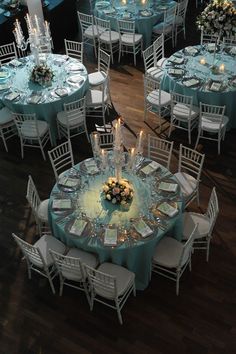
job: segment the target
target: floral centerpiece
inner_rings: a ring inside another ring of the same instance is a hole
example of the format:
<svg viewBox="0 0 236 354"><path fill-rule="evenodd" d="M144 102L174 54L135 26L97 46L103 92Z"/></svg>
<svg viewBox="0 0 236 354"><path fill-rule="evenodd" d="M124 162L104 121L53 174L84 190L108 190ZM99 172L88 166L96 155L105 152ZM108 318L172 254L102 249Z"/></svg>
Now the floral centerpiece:
<svg viewBox="0 0 236 354"><path fill-rule="evenodd" d="M40 64L42 65L38 65L34 66L34 67L31 74L30 79L33 82L43 86L44 85L50 85L54 75L51 69L45 64Z"/></svg>
<svg viewBox="0 0 236 354"><path fill-rule="evenodd" d="M118 182L115 177L109 177L108 179L103 186L103 191L105 200L107 200L114 204L119 204L123 205L127 204L132 201L133 196L134 192L132 187L128 180L124 179L119 180Z"/></svg>
<svg viewBox="0 0 236 354"><path fill-rule="evenodd" d="M204 30L204 32L211 34L217 34L221 37L236 36L236 10L232 2L225 0L214 0L209 4L208 4L201 14L197 18L196 22L199 29Z"/></svg>

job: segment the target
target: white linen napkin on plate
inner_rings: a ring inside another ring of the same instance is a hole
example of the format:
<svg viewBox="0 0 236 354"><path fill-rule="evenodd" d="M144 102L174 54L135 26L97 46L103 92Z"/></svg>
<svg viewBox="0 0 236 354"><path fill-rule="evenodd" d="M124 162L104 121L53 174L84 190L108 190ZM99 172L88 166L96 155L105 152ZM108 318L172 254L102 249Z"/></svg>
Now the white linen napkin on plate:
<svg viewBox="0 0 236 354"><path fill-rule="evenodd" d="M77 218L72 225L69 231L69 232L74 234L78 236L81 236L87 224L87 221L83 220L84 219Z"/></svg>
<svg viewBox="0 0 236 354"><path fill-rule="evenodd" d="M72 205L71 203L71 199L54 199L52 204L52 208L55 209L71 209Z"/></svg>
<svg viewBox="0 0 236 354"><path fill-rule="evenodd" d="M106 245L115 246L117 243L117 229L111 229L107 228L106 230L105 228L104 241L104 245Z"/></svg>
<svg viewBox="0 0 236 354"><path fill-rule="evenodd" d="M155 161L153 161L146 166L141 169L141 173L142 172L146 175L147 175L155 171L159 168L161 167L161 165Z"/></svg>
<svg viewBox="0 0 236 354"><path fill-rule="evenodd" d="M178 209L175 208L166 202L164 202L158 206L157 209L162 213L170 217L171 217L175 216L178 212Z"/></svg>
<svg viewBox="0 0 236 354"><path fill-rule="evenodd" d="M147 237L153 233L153 230L146 224L144 220L141 219L135 223L134 226L134 227L136 230L143 238Z"/></svg>
<svg viewBox="0 0 236 354"><path fill-rule="evenodd" d="M166 182L161 182L159 185L159 190L170 192L176 192L178 185L179 184Z"/></svg>

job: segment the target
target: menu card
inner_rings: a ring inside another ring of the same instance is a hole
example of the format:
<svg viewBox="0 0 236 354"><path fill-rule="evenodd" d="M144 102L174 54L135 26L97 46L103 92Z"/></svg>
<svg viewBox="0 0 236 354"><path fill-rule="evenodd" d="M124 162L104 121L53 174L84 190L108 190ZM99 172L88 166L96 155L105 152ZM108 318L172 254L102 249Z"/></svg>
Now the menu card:
<svg viewBox="0 0 236 354"><path fill-rule="evenodd" d="M84 220L79 218L76 218L69 231L74 234L78 236L81 236L87 224L87 221Z"/></svg>
<svg viewBox="0 0 236 354"><path fill-rule="evenodd" d="M135 223L134 226L134 227L136 230L143 238L147 237L153 233L153 230L146 224L144 220L141 219Z"/></svg>
<svg viewBox="0 0 236 354"><path fill-rule="evenodd" d="M71 199L54 199L52 204L52 208L55 209L71 209L72 206Z"/></svg>
<svg viewBox="0 0 236 354"><path fill-rule="evenodd" d="M157 209L164 214L170 217L171 217L175 216L178 212L178 209L175 208L166 202L164 202L158 206Z"/></svg>
<svg viewBox="0 0 236 354"><path fill-rule="evenodd" d="M108 229L105 229L104 241L104 245L116 246L115 245L117 244L117 229L112 229L106 228Z"/></svg>
<svg viewBox="0 0 236 354"><path fill-rule="evenodd" d="M159 168L161 167L161 165L155 161L152 161L152 162L140 170L146 175L148 175L155 171Z"/></svg>
<svg viewBox="0 0 236 354"><path fill-rule="evenodd" d="M89 174L95 174L99 172L99 170L96 163L93 159L89 160L86 160L85 163L86 168Z"/></svg>
<svg viewBox="0 0 236 354"><path fill-rule="evenodd" d="M159 190L161 190L169 192L176 192L178 186L179 185L175 183L161 182L159 185Z"/></svg>

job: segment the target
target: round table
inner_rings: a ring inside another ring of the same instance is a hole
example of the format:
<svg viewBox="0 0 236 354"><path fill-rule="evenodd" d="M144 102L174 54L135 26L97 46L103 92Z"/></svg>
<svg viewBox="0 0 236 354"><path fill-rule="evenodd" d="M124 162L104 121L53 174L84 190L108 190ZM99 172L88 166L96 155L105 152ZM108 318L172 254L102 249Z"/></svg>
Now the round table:
<svg viewBox="0 0 236 354"><path fill-rule="evenodd" d="M173 54L166 62L162 82L162 88L167 91L172 91L189 96L193 96L193 103L198 106L200 102L216 105L226 105L225 113L229 118L227 129L236 128L236 119L234 103L236 99L236 67L235 63L236 57L236 47L218 47L214 55L214 43L202 46L194 46L188 47Z"/></svg>
<svg viewBox="0 0 236 354"><path fill-rule="evenodd" d="M11 62L4 66L2 70L7 70L9 76L3 83L0 79L0 101L11 110L18 113L36 113L37 119L47 121L50 127L53 143L56 144L57 133L56 118L57 113L63 110L64 103L68 103L84 97L89 87L88 76L87 71L84 65L75 59L64 55L52 54L43 54L41 58L42 62L45 58L47 66L52 70L54 76L50 86L41 86L30 81L30 75L35 64L32 56L27 57ZM9 92L15 92L20 95L14 100L9 99Z"/></svg>
<svg viewBox="0 0 236 354"><path fill-rule="evenodd" d="M68 192L68 187L62 187L56 184L52 191L49 206L49 222L54 236L71 247L77 247L98 255L100 263L107 261L124 266L136 274L136 288L143 291L148 285L151 278L151 267L152 257L155 247L159 241L171 229L171 235L181 241L182 233L182 214L183 202L178 188L176 193L161 192L156 185L165 180L176 182L173 175L165 168L161 166L158 170L150 175L143 174L142 167L149 164L150 160L145 159L137 172L122 171L122 176L131 182L134 190L134 197L129 206L114 205L103 197L102 186L109 176L114 176L114 172L111 168L104 171L99 171L91 176L86 169L85 164L93 159L88 159L75 166L73 170L66 171L66 176L72 174L71 178L80 178L80 187L73 191ZM164 215L155 208L162 203L164 199L174 203L178 210L177 215L170 217ZM108 246L104 244L104 236L106 228L116 228L118 233L117 244ZM79 236L72 233L71 228L77 219L83 219L86 223L85 231ZM147 237L143 237L135 229L140 220L144 220L145 224L149 226L153 232ZM72 209L66 210L55 210L55 199L61 203L61 199L72 200Z"/></svg>
<svg viewBox="0 0 236 354"><path fill-rule="evenodd" d="M135 21L135 25L137 33L143 34L143 47L144 49L149 46L152 42L152 32L153 26L162 21L164 11L175 4L177 2L170 0L147 0L143 3L141 1L124 1L120 0L108 1L103 1L97 0L95 6L95 16L108 20L110 20L112 29L118 30L117 21L119 19Z"/></svg>

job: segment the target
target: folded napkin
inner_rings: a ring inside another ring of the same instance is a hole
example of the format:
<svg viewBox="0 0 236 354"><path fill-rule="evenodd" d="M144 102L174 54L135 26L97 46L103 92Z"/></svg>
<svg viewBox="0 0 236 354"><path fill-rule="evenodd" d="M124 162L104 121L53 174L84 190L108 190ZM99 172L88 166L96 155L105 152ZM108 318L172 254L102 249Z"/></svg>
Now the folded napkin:
<svg viewBox="0 0 236 354"><path fill-rule="evenodd" d="M152 15L153 13L151 11L145 10L141 10L143 11L140 11L141 16L147 17Z"/></svg>
<svg viewBox="0 0 236 354"><path fill-rule="evenodd" d="M182 69L178 69L170 68L168 71L169 74L177 75L181 76L179 75L183 75L184 71Z"/></svg>
<svg viewBox="0 0 236 354"><path fill-rule="evenodd" d="M5 96L5 99L12 101L20 97L20 94L17 92L12 92L8 94Z"/></svg>
<svg viewBox="0 0 236 354"><path fill-rule="evenodd" d="M221 90L222 86L223 85L219 82L214 82L210 85L209 89L212 91L216 91L217 92Z"/></svg>
<svg viewBox="0 0 236 354"><path fill-rule="evenodd" d="M0 90L5 90L10 88L9 83L0 83Z"/></svg>
<svg viewBox="0 0 236 354"><path fill-rule="evenodd" d="M108 15L111 14L116 13L116 10L113 8L109 9L105 9L104 12L103 10L104 14Z"/></svg>
<svg viewBox="0 0 236 354"><path fill-rule="evenodd" d="M67 68L71 71L81 71L85 70L83 68L80 64L74 63L72 63L68 65Z"/></svg>
<svg viewBox="0 0 236 354"><path fill-rule="evenodd" d="M197 49L194 47L190 46L190 47L185 48L185 52L191 55L194 55L198 53L198 49Z"/></svg>
<svg viewBox="0 0 236 354"><path fill-rule="evenodd" d="M106 245L115 246L117 243L117 229L105 229L104 241L104 245Z"/></svg>
<svg viewBox="0 0 236 354"><path fill-rule="evenodd" d="M68 90L65 88L59 88L55 90L55 93L60 97L62 97L68 95Z"/></svg>
<svg viewBox="0 0 236 354"><path fill-rule="evenodd" d="M176 64L182 64L184 62L184 58L173 56L167 61L169 61Z"/></svg>
<svg viewBox="0 0 236 354"><path fill-rule="evenodd" d="M82 77L79 75L72 75L74 76L70 76L68 79L68 82L74 84L81 85L84 81L83 77Z"/></svg>
<svg viewBox="0 0 236 354"><path fill-rule="evenodd" d="M41 95L33 94L35 95L31 95L28 99L28 103L35 104L39 103L42 98L42 97Z"/></svg>
<svg viewBox="0 0 236 354"><path fill-rule="evenodd" d="M52 204L52 208L55 209L71 209L72 205L71 203L71 199L54 199Z"/></svg>
<svg viewBox="0 0 236 354"><path fill-rule="evenodd" d="M0 71L0 79L4 79L8 77L9 77L9 72L7 71Z"/></svg>
<svg viewBox="0 0 236 354"><path fill-rule="evenodd" d="M199 84L199 80L192 78L193 79L188 79L183 81L184 85L187 87L195 86L195 85Z"/></svg>
<svg viewBox="0 0 236 354"><path fill-rule="evenodd" d="M72 225L69 231L69 232L79 236L81 236L87 224L87 221L86 221L82 219L77 218Z"/></svg>
<svg viewBox="0 0 236 354"><path fill-rule="evenodd" d="M153 230L143 221L145 220L140 219L139 221L134 224L134 227L139 234L144 238L147 237L153 233Z"/></svg>
<svg viewBox="0 0 236 354"><path fill-rule="evenodd" d="M169 192L176 192L177 188L178 188L178 184L174 183L162 182L159 185L159 190L161 190Z"/></svg>
<svg viewBox="0 0 236 354"><path fill-rule="evenodd" d="M80 179L72 178L71 178L67 176L62 176L59 181L58 184L62 186L69 187L74 187L78 186L79 180Z"/></svg>
<svg viewBox="0 0 236 354"><path fill-rule="evenodd" d="M88 172L88 173L93 174L95 174L99 172L99 170L95 161L93 160L86 160L85 163L86 168Z"/></svg>
<svg viewBox="0 0 236 354"><path fill-rule="evenodd" d="M170 217L171 217L175 216L178 212L178 209L175 208L166 202L164 202L158 206L157 209L164 214Z"/></svg>
<svg viewBox="0 0 236 354"><path fill-rule="evenodd" d="M155 161L152 161L152 162L140 170L146 175L148 175L155 171L159 168L160 168L161 165Z"/></svg>
<svg viewBox="0 0 236 354"><path fill-rule="evenodd" d="M22 64L22 62L18 61L20 60L14 59L12 60L11 60L9 64L15 67L21 66Z"/></svg>

